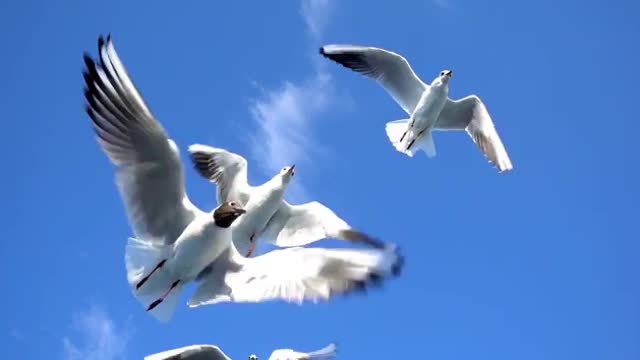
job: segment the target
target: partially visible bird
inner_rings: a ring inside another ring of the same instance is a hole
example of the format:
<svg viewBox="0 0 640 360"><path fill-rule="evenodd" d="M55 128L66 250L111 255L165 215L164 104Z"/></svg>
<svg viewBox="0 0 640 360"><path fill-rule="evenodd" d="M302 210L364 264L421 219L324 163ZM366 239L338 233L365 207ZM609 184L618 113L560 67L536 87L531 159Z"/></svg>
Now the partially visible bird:
<svg viewBox="0 0 640 360"><path fill-rule="evenodd" d="M192 345L184 347L170 350L146 356L143 360L231 360L218 346L212 345ZM307 353L299 352L289 349L274 350L268 360L326 360L333 359L337 353L337 345L331 344L326 347L317 351ZM258 360L257 355L250 355L248 360Z"/></svg>
<svg viewBox="0 0 640 360"><path fill-rule="evenodd" d="M237 251L232 241L233 223L247 212L240 200L225 201L212 212L206 213L194 206L186 194L183 166L178 149L146 104L127 73L115 50L112 39L99 37L99 64L85 53L85 95L88 113L92 120L98 142L116 168L116 179L135 237L128 240L125 256L128 280L137 299L159 320L166 321L171 318L184 285L193 280L201 283L187 304L192 307L225 301L240 302L256 302L278 299L297 303L326 300L338 294L359 290L388 276L400 274L404 259L393 246L372 250L290 248L247 259Z"/></svg>
<svg viewBox="0 0 640 360"><path fill-rule="evenodd" d="M509 171L513 166L484 103L474 94L458 100L448 99L449 82L454 72L450 70L443 70L428 86L414 72L406 59L399 54L375 47L348 45L327 45L320 48L320 54L344 66L362 74L378 82L411 117L386 123L386 134L397 150L411 156L421 149L430 157L435 157L436 151L431 131L438 130L465 130L488 158L500 172Z"/></svg>
<svg viewBox="0 0 640 360"><path fill-rule="evenodd" d="M247 209L247 214L234 225L234 241L239 250L249 257L255 248L257 240L261 238L280 247L302 246L324 238L334 238L363 243L378 249L384 248L384 243L364 233L353 228L326 206L316 201L298 205L291 205L283 199L288 185L295 174L295 165L287 166L270 180L259 186L250 186L247 179L247 160L241 156L227 150L199 144L189 146L192 161L196 169L201 175L217 185L217 198L219 203L235 198Z"/></svg>
<svg viewBox="0 0 640 360"><path fill-rule="evenodd" d="M145 356L144 360L231 360L218 346L212 345L191 345L183 347L169 350Z"/></svg>

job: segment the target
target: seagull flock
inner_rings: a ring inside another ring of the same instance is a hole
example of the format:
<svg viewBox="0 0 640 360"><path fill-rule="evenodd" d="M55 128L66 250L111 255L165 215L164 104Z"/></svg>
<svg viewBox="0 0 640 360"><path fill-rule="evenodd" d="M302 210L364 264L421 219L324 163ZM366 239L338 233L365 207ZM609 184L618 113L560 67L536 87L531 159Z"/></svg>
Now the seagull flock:
<svg viewBox="0 0 640 360"><path fill-rule="evenodd" d="M285 201L286 189L295 176L295 165L287 164L267 182L256 186L248 184L248 161L234 152L204 144L193 144L188 147L189 159L199 175L215 185L218 207L210 211L201 210L191 202L185 188L185 178L180 148L171 138L149 108L128 74L109 36L98 38L98 57L94 59L88 53L84 54L84 94L86 106L98 143L115 167L115 178L133 233L124 250L127 278L134 296L154 318L164 322L170 320L180 300L183 289L192 282L198 286L186 305L193 307L228 302L259 302L278 300L294 303L327 301L339 295L360 291L398 276L403 268L404 258L395 244L382 241L350 225L328 207L316 201L303 204L291 204ZM378 82L409 115L408 119L392 121L386 124L386 132L395 149L412 157L419 149L431 158L436 154L432 130L465 130L499 172L510 171L513 166L484 103L475 94L455 101L448 98L448 86L454 72L445 69L428 85L414 73L405 57L380 48L348 45L327 45L319 49L321 55ZM146 360L217 360L230 359L215 345L192 345L147 356ZM269 360L331 359L336 355L337 345L332 344L320 350L307 353L284 349L274 351ZM326 238L339 239L360 247L326 248L304 246ZM254 254L258 241L269 242L279 248L259 255ZM249 360L258 360L257 355L250 355Z"/></svg>

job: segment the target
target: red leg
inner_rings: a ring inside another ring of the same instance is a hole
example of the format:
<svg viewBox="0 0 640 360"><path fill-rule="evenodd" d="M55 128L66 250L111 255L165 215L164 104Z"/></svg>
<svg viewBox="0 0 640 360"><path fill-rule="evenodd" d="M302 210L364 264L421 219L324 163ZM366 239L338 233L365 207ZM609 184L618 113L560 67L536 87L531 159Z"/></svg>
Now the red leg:
<svg viewBox="0 0 640 360"><path fill-rule="evenodd" d="M151 303L147 309L147 311L149 311L153 309L163 302L164 300L175 287L179 284L180 280L176 280L166 292L158 299L152 303Z"/></svg>
<svg viewBox="0 0 640 360"><path fill-rule="evenodd" d="M256 248L255 235L254 233L250 238L250 244L249 249L246 255L244 256L249 257L250 257L255 249Z"/></svg>

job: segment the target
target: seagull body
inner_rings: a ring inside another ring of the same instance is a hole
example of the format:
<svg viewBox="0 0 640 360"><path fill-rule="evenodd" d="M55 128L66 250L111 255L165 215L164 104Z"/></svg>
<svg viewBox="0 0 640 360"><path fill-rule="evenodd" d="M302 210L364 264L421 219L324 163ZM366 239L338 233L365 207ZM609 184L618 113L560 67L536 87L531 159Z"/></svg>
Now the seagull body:
<svg viewBox="0 0 640 360"><path fill-rule="evenodd" d="M458 100L448 99L448 83L454 72L445 69L428 86L414 72L405 58L400 55L380 48L350 45L327 45L320 48L320 54L344 66L371 78L379 83L410 116L410 118L387 123L386 128L387 135L397 150L411 156L418 150L422 150L430 157L437 155L431 131L465 130L500 172L512 170L513 166L484 103L474 94Z"/></svg>
<svg viewBox="0 0 640 360"><path fill-rule="evenodd" d="M293 248L275 251L250 259L244 257L236 249L233 243L235 221L247 213L239 199L225 201L212 212L204 212L193 205L186 194L183 165L178 148L149 109L124 68L109 36L105 41L101 36L98 41L99 62L95 62L87 53L84 57L85 65L84 77L87 112L92 120L98 143L116 168L116 179L135 237L128 240L125 256L128 280L137 299L147 307L147 311L161 321L168 321L173 314L183 286L192 281L199 282L199 287L187 303L192 307L224 301L243 302L256 302L278 299L295 302L327 300L336 294L351 292L389 275L398 275L404 260L393 247L380 250L315 249ZM267 204L277 201L257 196L254 201ZM242 199L242 194L234 193L231 197Z"/></svg>
<svg viewBox="0 0 640 360"><path fill-rule="evenodd" d="M295 165L285 167L269 181L259 186L249 186L247 179L247 161L241 156L227 150L199 144L189 146L192 161L198 173L217 185L217 198L220 203L236 197L247 211L247 215L242 217L234 226L234 242L239 250L250 256L258 238L262 238L281 247L303 246L327 237L362 242L376 248L384 248L383 243L359 231L355 230L331 210L319 202L314 202L298 205L290 205L284 199L285 190L295 173Z"/></svg>

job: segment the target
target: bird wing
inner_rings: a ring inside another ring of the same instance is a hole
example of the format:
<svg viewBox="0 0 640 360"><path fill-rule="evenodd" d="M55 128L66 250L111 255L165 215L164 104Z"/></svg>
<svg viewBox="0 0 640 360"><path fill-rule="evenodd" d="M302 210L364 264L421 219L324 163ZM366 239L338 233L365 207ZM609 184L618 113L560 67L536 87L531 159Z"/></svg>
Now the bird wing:
<svg viewBox="0 0 640 360"><path fill-rule="evenodd" d="M384 244L362 232L355 230L329 208L318 202L311 202L299 205L290 205L284 200L279 208L269 221L261 235L266 240L280 247L302 246L326 238L334 238L357 242L363 242L373 247L382 248Z"/></svg>
<svg viewBox="0 0 640 360"><path fill-rule="evenodd" d="M337 345L334 343L332 343L322 349L308 353L306 358L303 359L316 360L323 360L330 359L334 358L337 354Z"/></svg>
<svg viewBox="0 0 640 360"><path fill-rule="evenodd" d="M383 250L373 249L341 249L307 248L296 247L272 251L263 255L252 258L245 258L234 250L226 267L226 273L220 275L222 268L214 269L207 276L211 286L207 287L203 284L189 301L189 306L194 307L228 301L233 302L259 302L278 299L299 304L306 301L316 302L329 299L338 294L361 290L370 284L380 282L385 277L398 275L403 265L404 259L393 246ZM223 276L225 288L224 291L219 281Z"/></svg>
<svg viewBox="0 0 640 360"><path fill-rule="evenodd" d="M308 360L307 354L303 353L297 352L291 349L278 349L273 351L268 360Z"/></svg>
<svg viewBox="0 0 640 360"><path fill-rule="evenodd" d="M134 231L138 237L167 244L172 243L200 211L190 201L185 192L185 183L183 167L177 147L151 112L130 78L117 53L110 37L105 40L101 36L98 42L99 52L99 63L95 62L88 54L84 54L85 69L83 73L86 87L84 94L87 102L86 109L92 120L98 142L106 154L116 166L116 180Z"/></svg>
<svg viewBox="0 0 640 360"><path fill-rule="evenodd" d="M399 54L382 49L373 47L346 45L327 45L320 48L320 54L344 66L371 78L379 83L408 114L412 114L424 92L429 90L430 86L424 83L415 73L406 59Z"/></svg>
<svg viewBox="0 0 640 360"><path fill-rule="evenodd" d="M230 201L239 201L245 206L249 200L250 188L247 178L247 160L243 157L227 150L199 144L194 144L189 147L192 162L200 175L217 184L217 198L219 203Z"/></svg>
<svg viewBox="0 0 640 360"><path fill-rule="evenodd" d="M170 350L146 356L143 360L231 360L219 347L212 345L192 345L184 347Z"/></svg>
<svg viewBox="0 0 640 360"><path fill-rule="evenodd" d="M458 100L447 100L436 125L436 129L443 130L466 130L473 140L483 152L490 162L494 164L500 172L512 170L513 166L508 154L496 130L490 115L484 104L478 96L472 95Z"/></svg>

